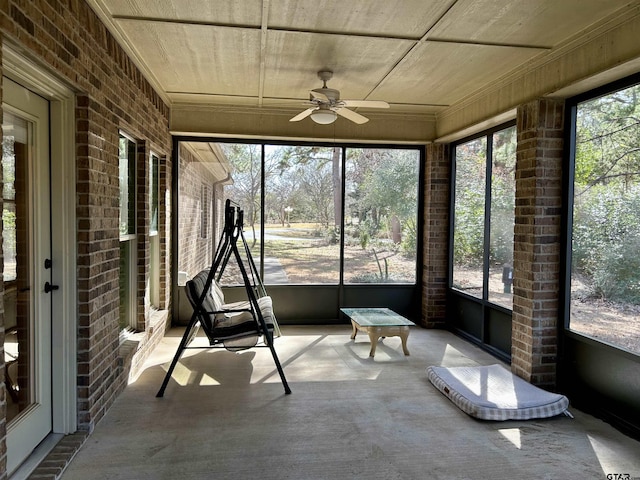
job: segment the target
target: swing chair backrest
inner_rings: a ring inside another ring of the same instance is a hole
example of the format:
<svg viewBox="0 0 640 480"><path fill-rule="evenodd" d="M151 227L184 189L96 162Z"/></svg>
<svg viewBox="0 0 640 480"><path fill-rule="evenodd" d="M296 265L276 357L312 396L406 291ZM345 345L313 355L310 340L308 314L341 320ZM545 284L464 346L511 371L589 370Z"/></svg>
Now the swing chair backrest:
<svg viewBox="0 0 640 480"><path fill-rule="evenodd" d="M198 319L211 344L247 337L256 337L262 334L262 329L250 301L244 301L225 304L223 291L214 279L202 303L202 307L198 311ZM187 296L194 309L198 309L198 303L205 288L209 270L203 270L187 283ZM266 296L257 299L258 306L268 330L272 332L274 327L272 302L270 297ZM255 345L255 341L251 340L245 348Z"/></svg>
<svg viewBox="0 0 640 480"><path fill-rule="evenodd" d="M225 297L218 294L219 286L217 289L214 287L215 281L212 281L211 287L205 296L202 302L202 308L198 316L203 328L213 328L215 316L214 312L222 311ZM186 284L186 292L190 302L195 310L206 284L208 272L203 270Z"/></svg>

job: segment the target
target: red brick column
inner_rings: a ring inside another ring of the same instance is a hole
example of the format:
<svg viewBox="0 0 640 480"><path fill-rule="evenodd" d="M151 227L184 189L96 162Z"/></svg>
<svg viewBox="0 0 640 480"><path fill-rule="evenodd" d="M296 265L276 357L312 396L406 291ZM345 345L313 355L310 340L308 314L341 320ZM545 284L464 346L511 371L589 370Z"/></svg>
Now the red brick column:
<svg viewBox="0 0 640 480"><path fill-rule="evenodd" d="M429 328L440 327L444 326L445 320L448 264L449 197L450 187L450 149L448 144L428 144L426 148L426 163L424 175L424 213L423 250L422 325Z"/></svg>
<svg viewBox="0 0 640 480"><path fill-rule="evenodd" d="M556 381L556 366L558 346L558 317L560 273L563 139L564 115L564 102L550 99L539 99L518 107L517 118L517 132L516 197L515 217L512 346L512 372L536 385L553 388Z"/></svg>

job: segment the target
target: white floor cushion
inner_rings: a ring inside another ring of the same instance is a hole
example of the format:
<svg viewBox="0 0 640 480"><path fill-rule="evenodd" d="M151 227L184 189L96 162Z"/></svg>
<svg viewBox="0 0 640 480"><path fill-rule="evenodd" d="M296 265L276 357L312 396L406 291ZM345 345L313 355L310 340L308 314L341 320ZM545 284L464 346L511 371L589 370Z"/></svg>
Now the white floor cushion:
<svg viewBox="0 0 640 480"><path fill-rule="evenodd" d="M533 385L513 374L503 366L497 365L470 367L443 367L431 366L427 368L427 375L432 384L464 412L474 417L485 420L523 420L556 416L566 412L569 404L568 398L563 395L548 392Z"/></svg>

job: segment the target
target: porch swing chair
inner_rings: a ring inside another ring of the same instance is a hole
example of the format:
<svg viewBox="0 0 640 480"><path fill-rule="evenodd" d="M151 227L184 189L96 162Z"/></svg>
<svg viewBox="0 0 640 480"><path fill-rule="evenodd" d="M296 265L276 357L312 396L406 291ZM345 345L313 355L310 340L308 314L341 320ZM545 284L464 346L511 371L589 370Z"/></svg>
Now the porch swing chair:
<svg viewBox="0 0 640 480"><path fill-rule="evenodd" d="M156 397L162 397L174 370L184 350L194 348L225 348L230 351L239 351L255 347L266 347L270 350L286 394L291 392L273 344L274 336L280 336L280 332L273 310L271 297L268 296L254 262L243 232L243 211L237 206L232 206L228 198L225 204L225 219L224 228L210 269L203 270L186 283L186 294L194 310L178 348ZM242 277L248 300L239 302L225 304L224 295L218 283L232 255L235 259ZM200 327L209 341L209 346L189 346L198 333ZM239 241L243 246L246 265L241 256L238 246ZM258 345L259 337L263 337L263 342Z"/></svg>

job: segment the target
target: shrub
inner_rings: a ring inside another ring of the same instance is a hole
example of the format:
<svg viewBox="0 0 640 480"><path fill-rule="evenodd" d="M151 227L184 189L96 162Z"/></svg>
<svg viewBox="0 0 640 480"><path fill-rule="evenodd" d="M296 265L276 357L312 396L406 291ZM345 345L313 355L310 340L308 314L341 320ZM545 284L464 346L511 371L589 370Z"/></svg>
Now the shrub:
<svg viewBox="0 0 640 480"><path fill-rule="evenodd" d="M418 234L416 222L414 219L410 219L405 222L402 234L401 250L406 257L414 258L417 252L417 244Z"/></svg>
<svg viewBox="0 0 640 480"><path fill-rule="evenodd" d="M340 229L336 227L329 227L325 232L325 239L329 245L334 245L339 243L340 239Z"/></svg>
<svg viewBox="0 0 640 480"><path fill-rule="evenodd" d="M359 239L360 245L363 250L367 248L368 245L370 240L370 236L368 232L365 230L361 230L359 234Z"/></svg>
<svg viewBox="0 0 640 480"><path fill-rule="evenodd" d="M588 278L593 290L592 294L607 300L636 303L640 302L640 235L640 187L634 187L622 193L618 190L604 187L594 188L575 206L573 236L573 267Z"/></svg>

